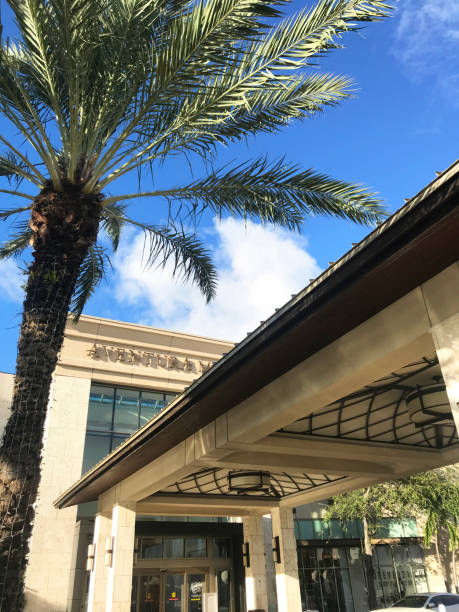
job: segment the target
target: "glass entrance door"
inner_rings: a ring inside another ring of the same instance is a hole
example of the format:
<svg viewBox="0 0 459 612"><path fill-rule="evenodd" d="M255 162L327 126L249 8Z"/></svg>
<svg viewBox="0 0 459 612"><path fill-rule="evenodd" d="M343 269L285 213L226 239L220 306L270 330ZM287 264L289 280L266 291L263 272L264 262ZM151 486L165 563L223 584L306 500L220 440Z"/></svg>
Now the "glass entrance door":
<svg viewBox="0 0 459 612"><path fill-rule="evenodd" d="M165 612L186 612L184 608L185 604L184 590L185 580L185 574L181 573L175 574L166 574L164 577L164 586L165 584L164 594Z"/></svg>
<svg viewBox="0 0 459 612"><path fill-rule="evenodd" d="M133 584L131 612L203 612L203 594L206 590L206 574L202 572L192 571L159 573L150 575L138 575L133 577Z"/></svg>
<svg viewBox="0 0 459 612"><path fill-rule="evenodd" d="M188 608L187 612L202 612L203 608L203 593L205 589L205 574L201 573L191 573L187 575L188 581Z"/></svg>
<svg viewBox="0 0 459 612"><path fill-rule="evenodd" d="M153 575L151 576L140 576L140 587L138 590L138 603L137 612L160 612L160 575Z"/></svg>

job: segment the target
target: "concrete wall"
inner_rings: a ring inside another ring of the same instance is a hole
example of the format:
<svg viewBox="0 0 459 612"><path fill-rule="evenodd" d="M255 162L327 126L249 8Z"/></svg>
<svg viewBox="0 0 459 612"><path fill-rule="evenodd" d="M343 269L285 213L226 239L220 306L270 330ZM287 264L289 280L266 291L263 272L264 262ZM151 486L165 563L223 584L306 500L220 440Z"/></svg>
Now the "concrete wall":
<svg viewBox="0 0 459 612"><path fill-rule="evenodd" d="M72 565L77 507L60 510L56 510L53 503L57 496L79 478L81 474L90 386L90 379L62 376L56 376L53 384L44 437L42 468L33 534L30 545L30 553L26 579L26 611L31 612L60 612L65 610L71 587L70 582Z"/></svg>

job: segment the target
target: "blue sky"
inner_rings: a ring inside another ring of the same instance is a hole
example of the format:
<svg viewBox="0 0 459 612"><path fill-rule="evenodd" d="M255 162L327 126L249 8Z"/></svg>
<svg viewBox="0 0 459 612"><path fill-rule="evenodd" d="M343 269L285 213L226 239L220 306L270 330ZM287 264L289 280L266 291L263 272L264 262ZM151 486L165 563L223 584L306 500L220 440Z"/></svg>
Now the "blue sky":
<svg viewBox="0 0 459 612"><path fill-rule="evenodd" d="M383 23L371 24L359 33L345 36L343 42L346 48L332 52L321 61L327 71L353 76L357 86L356 97L306 122L292 124L279 134L251 139L248 144L221 150L218 161L243 160L265 153L275 158L285 154L287 160L328 173L338 178L365 183L379 193L391 211L395 210L458 157L459 127L459 3L455 0L400 0L395 16ZM222 225L207 217L199 230L213 250L220 272L220 290L215 302L207 307L195 288L170 280L168 270L146 270L138 262L142 247L141 239L134 233L128 233L115 257L108 281L88 303L85 313L236 340L242 337L304 285L369 231L346 222L315 218L307 221L300 237L282 231L226 220ZM3 349L0 355L0 371L13 372L22 298L20 285L25 281L14 262L1 262L0 267L0 321ZM177 157L156 173L156 185L177 185L190 179L187 163ZM140 201L133 206L131 214L154 223L162 220L163 210L154 208L149 201ZM121 191L138 189L136 178L132 177L116 188ZM301 9L306 3L295 0L290 4L289 12ZM8 225L1 224L0 239L6 238ZM1 208L9 207L10 201L2 196Z"/></svg>

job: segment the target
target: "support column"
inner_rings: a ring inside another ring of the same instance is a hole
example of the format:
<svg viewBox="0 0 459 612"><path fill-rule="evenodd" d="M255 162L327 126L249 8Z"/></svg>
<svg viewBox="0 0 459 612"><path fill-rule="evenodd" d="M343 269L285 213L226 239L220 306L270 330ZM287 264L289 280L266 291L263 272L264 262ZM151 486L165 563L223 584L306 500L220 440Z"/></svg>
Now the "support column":
<svg viewBox="0 0 459 612"><path fill-rule="evenodd" d="M272 519L273 539L277 536L279 537L280 561L275 563L276 577L278 612L290 612L302 610L298 570L296 538L294 532L293 512L291 508L273 508L271 512Z"/></svg>
<svg viewBox="0 0 459 612"><path fill-rule="evenodd" d="M258 609L268 611L266 575L265 554L263 524L262 515L255 515L257 516L243 517L243 524L244 544L248 543L249 547L250 567L245 568L246 602L248 611Z"/></svg>
<svg viewBox="0 0 459 612"><path fill-rule="evenodd" d="M436 324L432 328L432 334L443 377L446 385L446 389L458 433L459 435L459 312L446 320Z"/></svg>
<svg viewBox="0 0 459 612"><path fill-rule="evenodd" d="M131 608L131 595L134 551L135 541L135 523L136 515L135 504L124 504L113 507L111 536L112 540L112 558L108 573L106 605L105 612L130 612Z"/></svg>
<svg viewBox="0 0 459 612"><path fill-rule="evenodd" d="M109 572L109 568L105 565L105 544L107 539L111 534L112 521L110 516L105 513L97 513L95 520L93 544L95 548L95 556L89 582L88 599L87 612L105 612L106 597L107 589L107 581Z"/></svg>

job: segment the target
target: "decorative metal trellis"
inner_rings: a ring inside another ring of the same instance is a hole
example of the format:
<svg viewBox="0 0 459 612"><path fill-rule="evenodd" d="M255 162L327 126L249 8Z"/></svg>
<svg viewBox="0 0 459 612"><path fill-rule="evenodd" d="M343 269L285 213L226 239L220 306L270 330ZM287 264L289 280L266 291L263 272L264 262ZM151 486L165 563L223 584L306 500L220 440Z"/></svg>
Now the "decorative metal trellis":
<svg viewBox="0 0 459 612"><path fill-rule="evenodd" d="M433 377L441 373L437 357L430 355L393 372L356 392L344 397L280 430L281 433L326 438L397 444L442 449L458 442L456 430L452 415L450 420L420 427L415 425L410 418L404 402L405 396L417 386L432 383Z"/></svg>
<svg viewBox="0 0 459 612"><path fill-rule="evenodd" d="M305 474L270 473L271 483L269 489L250 492L242 495L236 491L229 489L228 478L229 469L223 468L206 468L190 475L171 485L158 494L171 494L209 496L228 496L240 498L254 496L258 497L279 499L297 493L306 491L343 479L343 476L337 476L321 474Z"/></svg>

